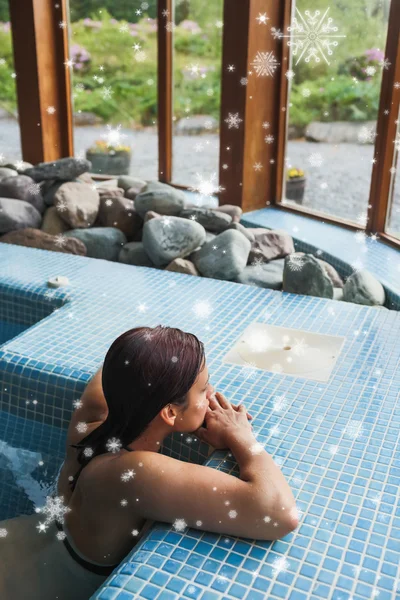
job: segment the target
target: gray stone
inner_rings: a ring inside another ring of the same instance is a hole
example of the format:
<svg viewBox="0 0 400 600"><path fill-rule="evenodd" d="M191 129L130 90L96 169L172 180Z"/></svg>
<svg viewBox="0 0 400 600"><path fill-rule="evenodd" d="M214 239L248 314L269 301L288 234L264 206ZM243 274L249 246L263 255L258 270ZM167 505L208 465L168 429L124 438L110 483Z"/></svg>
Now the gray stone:
<svg viewBox="0 0 400 600"><path fill-rule="evenodd" d="M118 186L118 181L117 177L112 179L108 179L100 181L95 181L95 184L97 188L117 188Z"/></svg>
<svg viewBox="0 0 400 600"><path fill-rule="evenodd" d="M101 198L107 199L111 198L124 197L124 191L122 188L118 187L96 187L98 194L99 192L100 200L103 199Z"/></svg>
<svg viewBox="0 0 400 600"><path fill-rule="evenodd" d="M174 272L195 276L200 276L200 275L195 266L192 262L186 259L181 258L177 258L172 261L164 270Z"/></svg>
<svg viewBox="0 0 400 600"><path fill-rule="evenodd" d="M16 171L20 174L24 173L27 168L29 168L33 167L32 163L24 161L11 161L2 165L2 167L4 167L12 169Z"/></svg>
<svg viewBox="0 0 400 600"><path fill-rule="evenodd" d="M6 167L0 167L0 180L7 177L16 176L18 175L18 172L16 170Z"/></svg>
<svg viewBox="0 0 400 600"><path fill-rule="evenodd" d="M296 252L285 258L283 277L283 291L293 293L321 297L333 299L333 284L324 269L313 255L309 254L298 256Z"/></svg>
<svg viewBox="0 0 400 600"><path fill-rule="evenodd" d="M108 227L115 227L122 231L128 240L132 241L135 236L143 227L143 220L134 208L134 202L122 196L117 196L113 198L108 198L104 196L100 198L100 203L98 216L96 221L98 225Z"/></svg>
<svg viewBox="0 0 400 600"><path fill-rule="evenodd" d="M33 179L25 175L19 175L15 176L6 177L0 180L0 197L12 198L28 202L38 210L41 214L45 211L45 206L41 192L40 185L34 182Z"/></svg>
<svg viewBox="0 0 400 600"><path fill-rule="evenodd" d="M192 116L186 117L179 120L176 124L174 130L175 135L196 135L200 133L217 132L219 127L219 123L214 117L205 115L194 115Z"/></svg>
<svg viewBox="0 0 400 600"><path fill-rule="evenodd" d="M118 187L123 189L125 191L131 188L139 189L137 193L139 193L139 191L143 191L147 184L145 180L138 178L126 175L125 175L118 178Z"/></svg>
<svg viewBox="0 0 400 600"><path fill-rule="evenodd" d="M282 290L283 274L285 258L274 260L268 263L264 263L256 266L246 266L235 279L235 282L249 285L278 290Z"/></svg>
<svg viewBox="0 0 400 600"><path fill-rule="evenodd" d="M41 227L41 231L51 235L58 235L64 233L70 229L68 225L63 221L57 212L56 207L50 205L44 213Z"/></svg>
<svg viewBox="0 0 400 600"><path fill-rule="evenodd" d="M316 259L323 268L331 280L334 287L339 288L343 288L344 283L342 279L334 267L327 262L319 258L315 257ZM296 252L296 256L303 256L306 254L303 252Z"/></svg>
<svg viewBox="0 0 400 600"><path fill-rule="evenodd" d="M194 254L193 261L200 274L206 277L224 280L232 280L236 278L245 267L251 247L251 243L241 232L231 229L218 234L215 239L203 245L199 251ZM218 249L214 249L215 245Z"/></svg>
<svg viewBox="0 0 400 600"><path fill-rule="evenodd" d="M364 140L363 132L367 129L376 132L376 121L356 122L337 121L333 122L311 122L307 127L305 131L305 136L307 141L316 142L322 142L331 144L348 143L367 143L374 144L373 136L366 136Z"/></svg>
<svg viewBox="0 0 400 600"><path fill-rule="evenodd" d="M215 210L228 214L232 217L232 221L235 222L240 222L243 212L242 208L236 205L224 204L225 205L220 205L213 210Z"/></svg>
<svg viewBox="0 0 400 600"><path fill-rule="evenodd" d="M165 218L154 218L144 223L142 240L145 250L154 264L159 267L164 267L176 258L183 258L192 253L194 249L203 244L205 240L206 234L205 229L199 223L178 217L170 216L167 223Z"/></svg>
<svg viewBox="0 0 400 600"><path fill-rule="evenodd" d="M126 237L119 229L112 227L98 227L100 228L80 229L74 229L65 233L64 236L79 239L84 243L87 249L87 256L93 258L102 259L112 261L118 261L118 255L123 245L126 244Z"/></svg>
<svg viewBox="0 0 400 600"><path fill-rule="evenodd" d="M145 250L142 242L129 242L122 247L119 253L118 261L122 263L138 266L142 266L155 268L154 264L149 257Z"/></svg>
<svg viewBox="0 0 400 600"><path fill-rule="evenodd" d="M61 218L72 228L86 228L93 225L98 214L100 201L98 192L88 185L84 183L70 181L63 184L56 192L54 196L54 203Z"/></svg>
<svg viewBox="0 0 400 600"><path fill-rule="evenodd" d="M185 208L180 212L179 217L188 219L195 220L207 230L217 234L226 230L232 222L232 217L229 215L212 209L202 208Z"/></svg>
<svg viewBox="0 0 400 600"><path fill-rule="evenodd" d="M255 240L251 245L251 250L248 259L249 265L255 261L260 262L261 260L265 262L279 258L282 258L296 251L295 250L292 237L284 230L279 229L273 230L269 230L262 228L248 228L249 231L254 234Z"/></svg>
<svg viewBox="0 0 400 600"><path fill-rule="evenodd" d="M144 218L144 223L145 223L153 218L160 218L164 215L159 214L154 211L147 211Z"/></svg>
<svg viewBox="0 0 400 600"><path fill-rule="evenodd" d="M252 233L249 229L245 227L241 224L237 222L232 222L228 227L228 229L234 229L241 232L250 242L254 242L255 238L254 233Z"/></svg>
<svg viewBox="0 0 400 600"><path fill-rule="evenodd" d="M363 269L355 272L349 276L344 285L343 292L343 300L354 303L373 306L374 305L383 305L385 302L385 292L381 283L368 271Z"/></svg>
<svg viewBox="0 0 400 600"><path fill-rule="evenodd" d="M40 163L37 165L24 171L24 174L30 176L36 181L51 179L56 179L69 181L74 179L83 173L91 170L91 162L85 159L79 159L72 157L66 157L50 162Z"/></svg>
<svg viewBox="0 0 400 600"><path fill-rule="evenodd" d="M86 247L80 240L72 238L68 239L63 236L57 236L51 235L38 229L26 228L10 232L1 237L0 238L0 242L13 244L40 249L57 252L73 254L82 256L86 256Z"/></svg>
<svg viewBox="0 0 400 600"><path fill-rule="evenodd" d="M171 189L148 191L142 192L135 197L135 209L143 219L145 214L145 213L150 210L157 212L163 215L174 216L179 216L182 209L183 211L185 200L185 196L182 191L171 188Z"/></svg>
<svg viewBox="0 0 400 600"><path fill-rule="evenodd" d="M42 218L40 213L30 203L20 200L5 198L0 198L0 233L7 233L14 230L26 228L28 227L39 228L41 224Z"/></svg>
<svg viewBox="0 0 400 600"><path fill-rule="evenodd" d="M65 184L65 181L55 180L48 180L51 185L42 185L42 191L44 195L44 202L46 206L53 206L54 204L55 195L57 191L61 186ZM40 182L43 184L44 182Z"/></svg>

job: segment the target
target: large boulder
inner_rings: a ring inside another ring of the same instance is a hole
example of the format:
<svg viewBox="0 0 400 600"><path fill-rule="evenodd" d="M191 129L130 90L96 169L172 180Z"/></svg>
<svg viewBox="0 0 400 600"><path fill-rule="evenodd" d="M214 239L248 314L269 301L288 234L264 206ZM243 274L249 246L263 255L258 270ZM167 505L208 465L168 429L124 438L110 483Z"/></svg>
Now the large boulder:
<svg viewBox="0 0 400 600"><path fill-rule="evenodd" d="M13 160L3 164L2 167L7 168L9 168L16 171L20 174L24 173L26 169L33 167L32 163L25 161Z"/></svg>
<svg viewBox="0 0 400 600"><path fill-rule="evenodd" d="M18 172L16 170L6 167L0 167L0 180L7 177L16 176L18 175Z"/></svg>
<svg viewBox="0 0 400 600"><path fill-rule="evenodd" d="M206 243L196 252L192 255L194 264L197 269L203 276L223 280L232 280L236 278L245 267L251 247L251 243L241 232L230 229L219 234L211 241ZM152 222L158 222L157 218Z"/></svg>
<svg viewBox="0 0 400 600"><path fill-rule="evenodd" d="M87 184L76 181L68 181L59 187L54 196L54 204L61 218L72 228L87 228L93 225L96 219L99 209L99 195L97 191Z"/></svg>
<svg viewBox="0 0 400 600"><path fill-rule="evenodd" d="M87 249L87 257L102 259L112 261L118 261L118 256L122 247L127 241L125 236L119 229L112 227L99 227L101 228L81 229L76 229L66 232L64 236L78 239L84 243Z"/></svg>
<svg viewBox="0 0 400 600"><path fill-rule="evenodd" d="M86 248L84 244L77 239L68 239L61 235L54 236L37 229L30 228L26 228L10 232L0 237L0 242L19 245L51 251L64 253L68 253L82 256L86 256Z"/></svg>
<svg viewBox="0 0 400 600"><path fill-rule="evenodd" d="M236 222L239 223L242 216L243 212L242 208L236 205L224 204L225 205L220 205L217 207L213 209L222 212L231 216L232 218L232 222Z"/></svg>
<svg viewBox="0 0 400 600"><path fill-rule="evenodd" d="M118 187L123 189L125 191L132 188L139 191L136 192L144 191L147 184L146 180L127 175L125 175L118 178Z"/></svg>
<svg viewBox="0 0 400 600"><path fill-rule="evenodd" d="M283 258L290 254L295 252L295 250L292 237L284 230L279 229L273 230L268 230L264 228L248 228L249 232L254 234L255 240L251 245L251 248L248 259L250 265L255 259L261 259L267 262L279 258Z"/></svg>
<svg viewBox="0 0 400 600"><path fill-rule="evenodd" d="M155 267L154 263L151 260L145 250L142 242L129 242L123 246L119 252L118 261L122 263L138 266Z"/></svg>
<svg viewBox="0 0 400 600"><path fill-rule="evenodd" d="M135 199L135 209L143 219L146 212L150 210L164 215L175 216L179 216L180 212L183 210L185 202L185 196L183 192L169 186L165 186L165 188L160 188L142 192L137 195ZM146 189L150 186L146 186Z"/></svg>
<svg viewBox="0 0 400 600"><path fill-rule="evenodd" d="M121 196L117 196L113 198L108 198L104 195L100 200L99 212L96 222L98 225L108 227L115 227L121 230L125 235L130 242L143 227L143 220L135 210L133 201Z"/></svg>
<svg viewBox="0 0 400 600"><path fill-rule="evenodd" d="M364 270L357 271L350 275L346 281L343 288L343 301L372 306L385 304L385 292L381 283L368 271L363 269Z"/></svg>
<svg viewBox="0 0 400 600"><path fill-rule="evenodd" d="M25 175L18 175L16 176L12 176L6 177L0 180L0 197L11 198L25 201L31 204L42 214L46 210L41 192L40 185L34 182L33 179Z"/></svg>
<svg viewBox="0 0 400 600"><path fill-rule="evenodd" d="M203 208L185 208L180 212L179 217L194 220L201 224L206 230L217 234L226 230L232 222L232 217L229 215L222 212L211 209Z"/></svg>
<svg viewBox="0 0 400 600"><path fill-rule="evenodd" d="M241 232L250 242L254 242L255 238L254 233L253 233L247 228L238 222L232 222L228 227L228 229L234 229Z"/></svg>
<svg viewBox="0 0 400 600"><path fill-rule="evenodd" d="M190 260L185 259L181 258L177 258L172 261L164 270L174 272L191 275L196 276L200 276L200 275L195 266Z"/></svg>
<svg viewBox="0 0 400 600"><path fill-rule="evenodd" d="M20 200L5 198L0 198L0 234L9 232L14 230L32 227L33 228L39 228L42 220L41 215L31 203Z"/></svg>
<svg viewBox="0 0 400 600"><path fill-rule="evenodd" d="M98 187L96 188L99 194L100 200L103 198L107 199L110 198L124 197L124 192L123 188L117 187L111 187L105 186L103 187Z"/></svg>
<svg viewBox="0 0 400 600"><path fill-rule="evenodd" d="M310 254L303 254L299 257L296 252L285 258L283 277L283 291L293 293L321 297L332 299L334 294L332 282L325 270L314 256Z"/></svg>
<svg viewBox="0 0 400 600"><path fill-rule="evenodd" d="M56 207L52 206L45 211L43 218L40 230L51 235L56 235L63 234L71 228L61 218L58 213Z"/></svg>
<svg viewBox="0 0 400 600"><path fill-rule="evenodd" d="M268 263L262 263L258 265L251 265L244 268L235 279L235 282L250 285L277 290L282 290L284 264L285 260L284 258L274 260Z"/></svg>
<svg viewBox="0 0 400 600"><path fill-rule="evenodd" d="M199 223L178 217L172 216L167 217L149 219L144 225L142 240L145 251L153 262L158 267L163 267L167 265L176 258L184 258L204 243L206 236L205 229Z"/></svg>
<svg viewBox="0 0 400 600"><path fill-rule="evenodd" d="M35 166L25 170L24 174L29 176L36 181L40 181L50 179L56 179L70 181L76 178L80 175L91 170L91 162L85 159L80 159L72 157L66 157L55 161L39 163Z"/></svg>
<svg viewBox="0 0 400 600"><path fill-rule="evenodd" d="M342 279L334 267L327 262L316 257L315 258L324 269L326 273L331 280L334 287L337 288L343 288L344 283ZM305 252L296 252L296 256L300 257L305 256Z"/></svg>

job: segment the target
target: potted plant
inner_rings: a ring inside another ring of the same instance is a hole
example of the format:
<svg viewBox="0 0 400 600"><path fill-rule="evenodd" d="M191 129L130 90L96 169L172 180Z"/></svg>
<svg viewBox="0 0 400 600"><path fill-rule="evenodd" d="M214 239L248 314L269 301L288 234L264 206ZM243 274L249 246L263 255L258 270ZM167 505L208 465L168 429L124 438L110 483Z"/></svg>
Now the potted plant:
<svg viewBox="0 0 400 600"><path fill-rule="evenodd" d="M290 168L287 172L286 186L285 195L287 199L293 200L298 203L301 204L304 196L306 180L305 173L302 169L294 168Z"/></svg>
<svg viewBox="0 0 400 600"><path fill-rule="evenodd" d="M122 175L129 174L131 157L131 147L124 145L108 145L104 140L97 140L86 152L86 157L92 164L91 172L100 174L111 175Z"/></svg>

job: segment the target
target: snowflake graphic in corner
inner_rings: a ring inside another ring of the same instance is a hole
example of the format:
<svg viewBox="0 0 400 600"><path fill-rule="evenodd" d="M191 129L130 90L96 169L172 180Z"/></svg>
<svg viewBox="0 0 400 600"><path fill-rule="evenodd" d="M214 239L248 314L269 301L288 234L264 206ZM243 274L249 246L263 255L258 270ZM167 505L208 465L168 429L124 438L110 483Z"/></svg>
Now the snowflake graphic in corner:
<svg viewBox="0 0 400 600"><path fill-rule="evenodd" d="M329 63L326 54L331 57L333 53L332 47L337 47L338 42L331 38L343 38L347 36L338 34L337 35L338 27L331 25L332 18L325 19L330 7L329 6L323 15L319 20L320 13L317 9L313 15L309 10L305 11L304 15L296 8L297 17L293 17L293 25L287 28L289 35L284 35L281 37L289 37L288 46L293 48L292 55L298 57L296 64L297 65L305 54L305 62L309 63L312 58L317 63L321 63L321 56L329 66Z"/></svg>
<svg viewBox="0 0 400 600"><path fill-rule="evenodd" d="M254 68L258 76L269 76L273 75L277 67L280 63L276 59L273 52L266 52L258 51L254 59L251 64Z"/></svg>

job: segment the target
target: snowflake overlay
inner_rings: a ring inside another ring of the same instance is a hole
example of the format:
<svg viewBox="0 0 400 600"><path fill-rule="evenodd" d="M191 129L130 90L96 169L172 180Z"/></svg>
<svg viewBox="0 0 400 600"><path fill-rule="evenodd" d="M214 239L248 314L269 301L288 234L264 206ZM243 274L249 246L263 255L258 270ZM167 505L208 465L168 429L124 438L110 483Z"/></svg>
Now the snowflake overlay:
<svg viewBox="0 0 400 600"><path fill-rule="evenodd" d="M312 15L308 9L305 12L306 19L296 7L296 11L302 23L297 20L297 17L293 17L293 26L287 28L289 35L283 35L280 37L289 37L288 45L293 47L292 56L299 55L296 64L297 65L306 52L305 62L309 63L312 58L316 63L320 63L321 57L325 60L327 64L330 64L324 52L330 57L333 53L332 47L338 46L338 41L331 41L331 38L343 38L347 36L337 34L338 28L331 25L332 18L325 19L330 7L329 6L319 21L318 20L320 13L319 9Z"/></svg>
<svg viewBox="0 0 400 600"><path fill-rule="evenodd" d="M251 64L254 68L258 76L269 76L273 75L277 67L280 63L276 59L272 52L264 52L258 51L255 58Z"/></svg>

